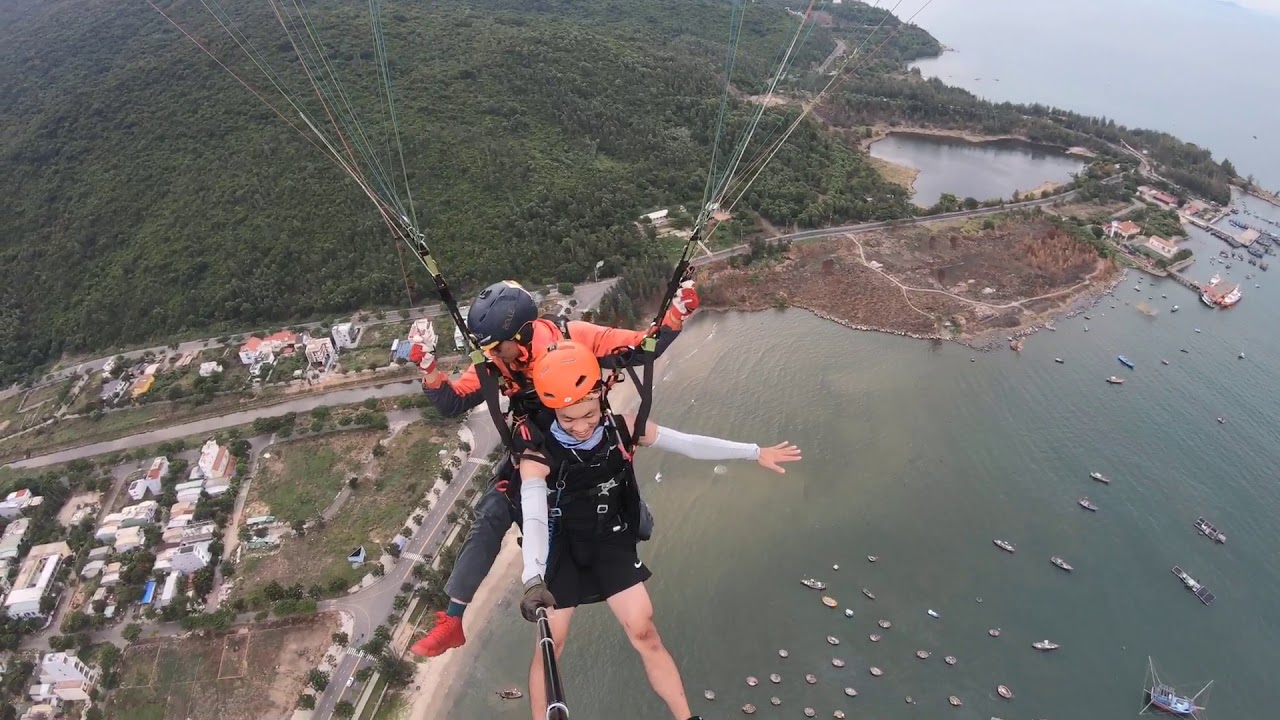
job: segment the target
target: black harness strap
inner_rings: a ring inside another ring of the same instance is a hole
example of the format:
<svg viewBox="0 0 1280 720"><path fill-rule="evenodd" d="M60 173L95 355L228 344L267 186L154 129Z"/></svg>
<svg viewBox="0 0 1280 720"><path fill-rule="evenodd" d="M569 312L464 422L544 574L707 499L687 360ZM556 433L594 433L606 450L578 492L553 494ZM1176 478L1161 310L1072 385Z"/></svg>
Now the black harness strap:
<svg viewBox="0 0 1280 720"><path fill-rule="evenodd" d="M475 364L477 374L480 384L482 396L503 444L510 453L514 450L514 445L510 427L500 405L500 390L495 372L491 364L487 362Z"/></svg>

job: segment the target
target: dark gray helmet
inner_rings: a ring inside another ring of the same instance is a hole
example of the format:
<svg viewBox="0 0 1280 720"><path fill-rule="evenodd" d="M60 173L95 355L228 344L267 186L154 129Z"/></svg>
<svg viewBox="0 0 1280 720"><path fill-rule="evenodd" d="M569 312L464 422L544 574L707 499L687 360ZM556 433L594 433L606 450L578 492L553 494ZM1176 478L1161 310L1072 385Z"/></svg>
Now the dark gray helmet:
<svg viewBox="0 0 1280 720"><path fill-rule="evenodd" d="M516 281L503 281L494 284L481 291L468 310L467 322L470 331L476 338L482 348L501 341L512 340L527 342L531 339L533 322L538 316L538 307L531 294Z"/></svg>

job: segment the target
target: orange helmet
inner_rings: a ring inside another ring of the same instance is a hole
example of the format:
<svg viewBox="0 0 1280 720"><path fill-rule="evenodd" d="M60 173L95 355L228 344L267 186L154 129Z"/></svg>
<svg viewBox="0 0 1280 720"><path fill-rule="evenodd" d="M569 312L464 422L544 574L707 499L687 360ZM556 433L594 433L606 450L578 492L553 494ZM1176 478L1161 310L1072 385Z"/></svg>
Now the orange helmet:
<svg viewBox="0 0 1280 720"><path fill-rule="evenodd" d="M553 409L562 409L581 402L598 389L601 383L601 370L598 359L586 346L569 340L565 340L549 347L547 352L535 362L532 371L532 381L539 400L547 407Z"/></svg>

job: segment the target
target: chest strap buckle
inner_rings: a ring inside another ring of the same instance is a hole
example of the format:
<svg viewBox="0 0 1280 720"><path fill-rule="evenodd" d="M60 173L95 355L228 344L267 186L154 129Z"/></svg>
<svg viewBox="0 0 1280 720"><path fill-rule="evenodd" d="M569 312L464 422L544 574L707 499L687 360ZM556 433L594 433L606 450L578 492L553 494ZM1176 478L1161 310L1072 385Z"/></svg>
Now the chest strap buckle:
<svg viewBox="0 0 1280 720"><path fill-rule="evenodd" d="M616 479L612 478L611 479L598 485L599 491L597 494L600 496L607 496L610 490L615 489L619 485Z"/></svg>
<svg viewBox="0 0 1280 720"><path fill-rule="evenodd" d="M609 513L610 507L608 504L601 504L597 506L597 513L600 515L604 515Z"/></svg>

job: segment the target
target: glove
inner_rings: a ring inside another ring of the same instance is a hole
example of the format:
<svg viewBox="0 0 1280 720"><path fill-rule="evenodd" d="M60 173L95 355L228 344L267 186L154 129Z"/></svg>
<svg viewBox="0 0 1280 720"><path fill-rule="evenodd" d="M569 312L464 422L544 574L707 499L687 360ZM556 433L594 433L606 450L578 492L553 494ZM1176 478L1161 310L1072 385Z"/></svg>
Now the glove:
<svg viewBox="0 0 1280 720"><path fill-rule="evenodd" d="M689 317L700 306L700 299L694 284L693 280L685 280L678 288L672 301L672 307L675 308L681 321Z"/></svg>
<svg viewBox="0 0 1280 720"><path fill-rule="evenodd" d="M542 608L555 608L555 599L547 589L540 576L536 576L525 583L525 592L520 604L521 615L529 622L537 622L537 609Z"/></svg>
<svg viewBox="0 0 1280 720"><path fill-rule="evenodd" d="M409 357L410 361L416 363L424 373L429 374L436 371L436 359L434 353L434 349L428 349L426 346L416 342L411 348Z"/></svg>

